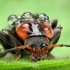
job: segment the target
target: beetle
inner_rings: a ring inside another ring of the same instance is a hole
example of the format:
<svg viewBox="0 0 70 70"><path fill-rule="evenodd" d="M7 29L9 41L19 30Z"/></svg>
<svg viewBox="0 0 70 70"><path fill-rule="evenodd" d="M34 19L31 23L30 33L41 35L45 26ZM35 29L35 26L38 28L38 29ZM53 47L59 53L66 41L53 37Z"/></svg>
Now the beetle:
<svg viewBox="0 0 70 70"><path fill-rule="evenodd" d="M61 26L58 26L58 21L59 20L55 19L50 22L49 18L46 14L42 13L38 14L36 13L32 14L31 12L26 12L24 13L20 16L14 15L10 15L8 18L8 22L9 24L7 28L0 30L0 40L3 45L3 48L6 49L2 52L0 52L0 57L4 57L8 52L12 52L10 53L14 54L13 59L19 59L24 53L21 52L25 50L27 51L29 56L32 59L30 60L36 61L46 59L54 58L55 57L51 54L50 53L53 49L55 47L64 47L62 46L70 47L70 45L62 44L56 44L58 41L60 37L62 28Z"/></svg>

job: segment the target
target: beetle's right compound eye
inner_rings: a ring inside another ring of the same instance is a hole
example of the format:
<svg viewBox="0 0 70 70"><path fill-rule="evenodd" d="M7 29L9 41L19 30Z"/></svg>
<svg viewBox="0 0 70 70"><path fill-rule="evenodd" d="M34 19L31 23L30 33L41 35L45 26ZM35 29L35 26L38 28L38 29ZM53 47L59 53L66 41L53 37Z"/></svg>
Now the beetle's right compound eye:
<svg viewBox="0 0 70 70"><path fill-rule="evenodd" d="M14 21L15 23L18 19L19 18L15 15L11 15L9 16L7 22L8 20L9 25L14 25Z"/></svg>

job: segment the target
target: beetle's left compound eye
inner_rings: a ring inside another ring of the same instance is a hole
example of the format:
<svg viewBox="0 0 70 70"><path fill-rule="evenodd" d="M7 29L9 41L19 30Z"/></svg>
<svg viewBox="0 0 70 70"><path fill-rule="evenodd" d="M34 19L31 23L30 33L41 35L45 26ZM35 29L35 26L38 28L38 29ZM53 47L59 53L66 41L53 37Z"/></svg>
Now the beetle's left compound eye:
<svg viewBox="0 0 70 70"><path fill-rule="evenodd" d="M49 20L49 18L46 14L42 13L40 15L39 13L39 18L40 20L46 22L44 21Z"/></svg>
<svg viewBox="0 0 70 70"><path fill-rule="evenodd" d="M15 15L11 15L9 16L7 22L8 20L9 25L14 25L14 21L15 23L18 19L19 18Z"/></svg>

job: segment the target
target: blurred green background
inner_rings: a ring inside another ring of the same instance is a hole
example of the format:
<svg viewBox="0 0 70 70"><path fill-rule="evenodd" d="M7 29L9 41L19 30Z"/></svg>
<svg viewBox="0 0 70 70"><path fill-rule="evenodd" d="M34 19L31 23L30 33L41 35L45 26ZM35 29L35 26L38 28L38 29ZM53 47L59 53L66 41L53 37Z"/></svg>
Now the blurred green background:
<svg viewBox="0 0 70 70"><path fill-rule="evenodd" d="M7 21L8 16L12 14L20 15L24 13L25 12L40 13L45 13L49 16L50 20L54 19L54 18L58 19L58 23L63 27L62 32L60 39L58 43L61 44L70 44L70 0L0 0L0 30L3 28L7 27L8 24ZM70 56L70 48L63 47L61 48L56 48L51 52L56 58L60 57L59 58Z"/></svg>

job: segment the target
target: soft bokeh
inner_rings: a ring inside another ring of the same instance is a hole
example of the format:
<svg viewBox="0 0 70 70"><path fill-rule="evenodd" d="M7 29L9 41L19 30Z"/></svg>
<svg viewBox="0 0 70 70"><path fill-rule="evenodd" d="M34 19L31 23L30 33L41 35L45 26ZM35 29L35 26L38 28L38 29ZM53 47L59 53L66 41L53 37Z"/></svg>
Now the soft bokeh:
<svg viewBox="0 0 70 70"><path fill-rule="evenodd" d="M61 37L58 43L69 44L70 44L70 0L0 0L0 30L3 28L7 27L8 24L7 21L8 16L12 14L20 15L24 13L25 12L40 13L46 13L49 17L51 21L53 19L56 18L58 19L58 23L63 27ZM53 55L54 53L54 56L59 57L63 57L70 56L70 48L55 48L52 52Z"/></svg>

